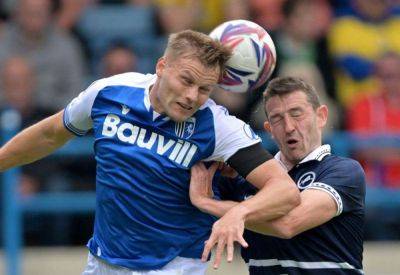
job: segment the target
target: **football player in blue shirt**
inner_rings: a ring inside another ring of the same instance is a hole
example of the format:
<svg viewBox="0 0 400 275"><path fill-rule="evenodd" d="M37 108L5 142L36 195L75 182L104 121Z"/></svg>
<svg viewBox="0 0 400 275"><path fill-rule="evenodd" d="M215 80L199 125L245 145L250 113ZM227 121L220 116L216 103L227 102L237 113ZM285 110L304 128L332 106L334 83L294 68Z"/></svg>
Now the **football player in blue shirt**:
<svg viewBox="0 0 400 275"><path fill-rule="evenodd" d="M328 110L325 105L321 105L316 91L312 86L297 78L288 77L271 80L264 94L265 110L267 119L264 125L278 145L280 150L274 158L286 169L301 193L301 204L282 217L269 221L259 220L258 224L246 224L245 238L250 247L242 249L242 256L248 265L250 274L363 274L362 264L365 185L364 173L359 163L352 159L331 155L330 145L322 145L322 132L327 120ZM207 170L201 163L192 168L190 194L193 204L205 212L220 216L237 204L233 201L244 201L257 193L256 189L242 178L228 179L219 183L221 196L228 201L218 201L211 198L211 179L217 167L213 166ZM203 259L207 257L205 252Z"/></svg>
<svg viewBox="0 0 400 275"><path fill-rule="evenodd" d="M71 102L64 110L24 130L0 149L0 171L37 160L49 154L74 137L84 135L92 128L94 135L94 150L97 163L96 180L96 204L94 234L88 243L89 253L88 264L83 274L185 274L189 275L204 274L207 265L200 260L205 242L209 236L208 247L217 246L215 266L218 266L223 250L227 249L227 259L231 262L233 255L233 242L238 242L243 246L247 245L243 238L244 224L257 220L270 220L286 214L300 202L299 193L293 182L275 159L261 147L260 140L245 123L229 115L225 109L208 98L221 76L230 51L206 35L191 31L184 31L170 36L164 56L159 59L156 65L156 74L128 73L114 76L96 81ZM191 204L189 197L190 168L200 160L213 161L226 161L260 190L253 198L235 206L216 222L214 217L201 212Z"/></svg>

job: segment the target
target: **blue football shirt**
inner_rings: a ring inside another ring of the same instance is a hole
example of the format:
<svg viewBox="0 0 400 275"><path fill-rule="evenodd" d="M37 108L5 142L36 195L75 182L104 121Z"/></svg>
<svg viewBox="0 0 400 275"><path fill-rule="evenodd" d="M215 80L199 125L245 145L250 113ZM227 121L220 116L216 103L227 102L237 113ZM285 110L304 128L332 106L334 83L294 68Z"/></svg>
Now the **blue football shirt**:
<svg viewBox="0 0 400 275"><path fill-rule="evenodd" d="M96 205L94 233L88 244L91 253L111 264L138 270L159 269L177 256L195 258L200 258L205 241L208 237L214 218L200 211L191 204L188 193L190 178L190 167L199 161L227 160L240 149L260 142L259 138L253 135L248 125L227 113L226 109L209 100L191 117L184 122L177 123L154 111L149 100L149 89L156 80L156 75L132 73L127 73L96 81L69 104L64 111L64 126L77 135L83 135L93 128L95 138L94 149L97 163L96 178Z"/></svg>

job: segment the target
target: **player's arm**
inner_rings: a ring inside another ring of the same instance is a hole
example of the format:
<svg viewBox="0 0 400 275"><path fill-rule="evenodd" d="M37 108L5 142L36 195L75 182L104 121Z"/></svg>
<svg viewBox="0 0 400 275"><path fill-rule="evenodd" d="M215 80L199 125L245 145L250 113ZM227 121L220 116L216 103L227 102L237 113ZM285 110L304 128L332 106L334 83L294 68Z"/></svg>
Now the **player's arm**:
<svg viewBox="0 0 400 275"><path fill-rule="evenodd" d="M283 238L291 238L300 233L325 223L337 215L338 211L337 203L329 193L316 189L310 189L303 191L300 195L301 199L301 203L287 214L282 217L269 221L262 221L246 222L247 229L263 234ZM207 169L203 163L199 163L192 167L191 173L190 196L193 203L201 206L200 210L211 214L218 217L222 216L232 208L240 203L231 201L221 201L212 199L212 194L211 189L213 176L218 165L214 164Z"/></svg>
<svg viewBox="0 0 400 275"><path fill-rule="evenodd" d="M229 203L225 204L220 201L215 201L206 196L192 196L192 203L203 211L220 217L230 211L247 222L263 220L271 220L286 214L292 209L299 204L299 192L295 184L278 162L270 157L259 143L238 151L229 161L232 167L233 167L252 184L259 189L258 193L250 199L238 204ZM193 167L192 176L192 183L201 182L205 183L211 181L214 172L211 165L209 171L204 167L199 167L198 165ZM208 179L201 179L205 175L200 175L208 173ZM235 209L228 209L228 206L233 206Z"/></svg>
<svg viewBox="0 0 400 275"><path fill-rule="evenodd" d="M13 167L29 163L42 158L48 155L63 145L72 138L75 136L66 129L63 123L63 111L60 112L41 121L27 128L18 134L0 148L0 172Z"/></svg>
<svg viewBox="0 0 400 275"><path fill-rule="evenodd" d="M242 202L229 211L238 215L242 215L243 219L247 222L263 220L271 220L286 214L300 203L300 199L299 192L296 185L287 173L275 159L270 159L258 165L255 161L253 164L255 168L252 167L252 161L244 159L244 162L234 163L230 162L231 166L238 171L240 175L244 176L246 180L259 189L256 195ZM253 155L254 159L261 157L265 152L260 144L244 149L239 154ZM242 166L247 166L244 170Z"/></svg>
<svg viewBox="0 0 400 275"><path fill-rule="evenodd" d="M263 149L260 143L242 149L235 153L227 162L252 184L259 189L259 192L253 197L234 206L223 215L218 221L214 223L210 237L203 251L202 260L206 260L212 248L217 245L214 268L218 267L220 263L223 250L227 246L227 260L232 262L233 256L233 244L236 240L244 247L248 246L242 235L244 230L245 223L262 220L264 221L274 219L282 216L286 214L300 203L300 199L299 192L295 184L282 167L276 160L272 159L271 155Z"/></svg>
<svg viewBox="0 0 400 275"><path fill-rule="evenodd" d="M215 162L207 169L203 162L199 162L191 168L191 176L189 192L190 199L193 204L203 212L210 214L217 217L221 217L233 207L239 203L237 202L225 200L216 200L213 198L212 183L213 178L215 173L218 168L219 164Z"/></svg>
<svg viewBox="0 0 400 275"><path fill-rule="evenodd" d="M254 221L246 223L246 228L259 233L287 239L291 238L305 231L326 223L337 215L338 207L334 199L326 192L315 189L304 190L300 195L301 199L301 204L284 216L271 221L257 222Z"/></svg>

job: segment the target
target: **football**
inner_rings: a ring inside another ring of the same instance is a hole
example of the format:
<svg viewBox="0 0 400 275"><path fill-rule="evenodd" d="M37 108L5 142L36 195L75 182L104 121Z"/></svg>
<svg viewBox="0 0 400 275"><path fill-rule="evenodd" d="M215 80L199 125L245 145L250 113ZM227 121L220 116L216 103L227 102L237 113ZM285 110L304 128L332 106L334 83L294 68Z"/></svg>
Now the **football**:
<svg viewBox="0 0 400 275"><path fill-rule="evenodd" d="M232 55L227 64L223 77L219 84L221 88L229 91L241 93L254 90L264 84L271 75L275 67L276 61L276 53L274 44L270 36L266 30L257 24L253 22L245 20L232 20L224 23L216 27L210 34L213 39L218 40L224 45L228 46L232 51Z"/></svg>

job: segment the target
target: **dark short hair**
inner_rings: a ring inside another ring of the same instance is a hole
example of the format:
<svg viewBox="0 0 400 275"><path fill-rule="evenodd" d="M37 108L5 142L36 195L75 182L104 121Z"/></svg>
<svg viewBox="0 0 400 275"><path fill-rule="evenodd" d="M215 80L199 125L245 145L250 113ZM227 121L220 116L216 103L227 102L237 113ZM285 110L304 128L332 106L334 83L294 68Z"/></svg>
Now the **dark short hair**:
<svg viewBox="0 0 400 275"><path fill-rule="evenodd" d="M268 114L266 108L266 104L271 97L287 95L296 91L300 91L304 93L307 97L307 101L311 104L314 110L321 106L320 100L317 92L313 86L307 83L303 80L299 78L295 77L277 77L270 81L263 95L264 106L264 110L268 119Z"/></svg>
<svg viewBox="0 0 400 275"><path fill-rule="evenodd" d="M231 51L228 47L223 45L218 41L205 34L191 30L185 30L180 32L172 34L169 37L167 46L164 55L173 58L171 59L179 58L183 56L197 58L201 63L207 67L219 67L221 76L225 68L225 65L231 55Z"/></svg>

